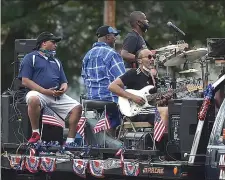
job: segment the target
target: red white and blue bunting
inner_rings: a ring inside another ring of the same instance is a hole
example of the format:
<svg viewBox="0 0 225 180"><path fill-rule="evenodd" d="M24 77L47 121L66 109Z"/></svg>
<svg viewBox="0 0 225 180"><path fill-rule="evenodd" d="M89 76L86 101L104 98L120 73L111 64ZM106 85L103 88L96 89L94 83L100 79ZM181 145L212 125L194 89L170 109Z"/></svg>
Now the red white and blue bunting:
<svg viewBox="0 0 225 180"><path fill-rule="evenodd" d="M55 171L56 167L56 158L42 157L41 158L40 169L46 172L51 172Z"/></svg>
<svg viewBox="0 0 225 180"><path fill-rule="evenodd" d="M92 175L99 178L103 178L105 176L103 175L104 169L104 161L102 160L90 160L89 163L89 168Z"/></svg>
<svg viewBox="0 0 225 180"><path fill-rule="evenodd" d="M73 170L75 173L77 175L83 178L86 178L86 170L88 162L88 160L82 159L73 159Z"/></svg>
<svg viewBox="0 0 225 180"><path fill-rule="evenodd" d="M20 155L11 155L9 159L11 168L12 168L16 170L23 170L25 167L29 172L34 173L38 172L39 169L45 172L52 172L56 170L56 158L45 157L27 156L23 157ZM73 159L73 167L72 167L75 174L83 178L86 178L86 170L89 163L89 169L92 176L99 178L104 178L104 169L109 169L120 168L120 159L116 159L98 160L77 159ZM139 168L139 163L137 162L129 162L125 161L123 167L123 174L127 176L138 176L140 171ZM220 179L225 179L225 155L221 155L219 163L219 166L221 170L220 173Z"/></svg>
<svg viewBox="0 0 225 180"><path fill-rule="evenodd" d="M31 156L27 157L29 156L26 157L25 165L26 169L32 173L36 173L38 170L39 164L40 166L40 161L39 157Z"/></svg>
<svg viewBox="0 0 225 180"><path fill-rule="evenodd" d="M104 161L103 165L105 166L103 166L104 170L114 169L121 168L121 161L118 159L109 158L109 159L104 160Z"/></svg>
<svg viewBox="0 0 225 180"><path fill-rule="evenodd" d="M220 170L220 174L219 179L222 180L220 179L225 179L225 155L220 155L219 166Z"/></svg>
<svg viewBox="0 0 225 180"><path fill-rule="evenodd" d="M136 163L130 162L124 162L124 166L123 171L124 175L129 176L138 176L139 172L139 163L134 162Z"/></svg>
<svg viewBox="0 0 225 180"><path fill-rule="evenodd" d="M24 162L25 160L23 159L25 158L20 155L12 155L9 157L10 163L10 165L12 169L19 170L23 170L24 166Z"/></svg>

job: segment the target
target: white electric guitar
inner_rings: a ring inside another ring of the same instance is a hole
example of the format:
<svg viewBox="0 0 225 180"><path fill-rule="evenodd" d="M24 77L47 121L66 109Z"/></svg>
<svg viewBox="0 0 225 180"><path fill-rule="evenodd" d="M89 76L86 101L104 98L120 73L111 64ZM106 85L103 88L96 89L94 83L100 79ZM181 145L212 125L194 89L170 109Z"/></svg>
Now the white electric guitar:
<svg viewBox="0 0 225 180"><path fill-rule="evenodd" d="M132 117L140 113L140 111L144 108L153 106L148 103L156 99L157 98L159 98L168 93L170 93L172 94L184 91L188 91L190 92L198 90L202 90L202 87L193 85L186 85L178 89L175 89L170 91L159 93L149 94L149 91L155 87L151 85L145 87L140 90L127 89L126 91L130 93L141 97L144 99L146 103L142 106L139 105L132 101L122 97L119 97L118 102L119 108L122 114L128 117Z"/></svg>

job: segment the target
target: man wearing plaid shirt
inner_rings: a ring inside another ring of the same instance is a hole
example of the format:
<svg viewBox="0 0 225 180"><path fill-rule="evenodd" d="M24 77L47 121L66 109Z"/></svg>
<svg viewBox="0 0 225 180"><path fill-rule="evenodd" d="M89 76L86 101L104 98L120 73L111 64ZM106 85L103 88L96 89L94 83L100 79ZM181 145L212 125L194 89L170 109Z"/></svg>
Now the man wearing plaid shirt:
<svg viewBox="0 0 225 180"><path fill-rule="evenodd" d="M97 30L96 34L98 38L98 42L94 43L91 50L88 51L83 60L82 69L82 75L87 93L87 98L90 99L96 100L109 101L117 103L118 97L110 91L108 89L109 84L117 78L125 73L125 68L123 60L121 56L114 49L116 37L120 32L109 26L102 26ZM117 112L107 112L110 122L110 126L113 127L120 125L119 114L118 109Z"/></svg>

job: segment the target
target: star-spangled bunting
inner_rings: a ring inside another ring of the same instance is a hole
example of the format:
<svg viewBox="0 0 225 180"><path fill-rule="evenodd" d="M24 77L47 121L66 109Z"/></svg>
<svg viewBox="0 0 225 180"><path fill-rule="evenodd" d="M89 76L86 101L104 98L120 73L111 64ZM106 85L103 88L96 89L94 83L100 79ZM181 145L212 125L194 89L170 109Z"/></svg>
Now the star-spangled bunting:
<svg viewBox="0 0 225 180"><path fill-rule="evenodd" d="M155 114L154 129L154 140L158 142L160 141L165 131L165 126L160 116L160 114L157 108L156 107Z"/></svg>
<svg viewBox="0 0 225 180"><path fill-rule="evenodd" d="M100 119L97 123L94 128L94 133L97 133L101 131L107 130L111 128L110 125L110 123L105 111L102 113L102 115Z"/></svg>
<svg viewBox="0 0 225 180"><path fill-rule="evenodd" d="M200 112L198 114L198 119L202 121L204 121L206 117L207 113L208 110L211 103L211 101L214 96L214 89L212 85L210 84L209 84L204 91L204 100L200 109Z"/></svg>

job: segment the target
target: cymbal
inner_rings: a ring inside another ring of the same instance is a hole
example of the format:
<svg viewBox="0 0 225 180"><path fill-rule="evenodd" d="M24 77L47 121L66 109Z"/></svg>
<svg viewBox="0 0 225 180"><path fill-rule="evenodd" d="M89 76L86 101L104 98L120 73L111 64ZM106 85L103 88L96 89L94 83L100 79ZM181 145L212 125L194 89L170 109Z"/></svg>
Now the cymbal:
<svg viewBox="0 0 225 180"><path fill-rule="evenodd" d="M191 73L198 72L198 70L194 69L189 69L187 70L181 71L178 73L182 74L187 73Z"/></svg>
<svg viewBox="0 0 225 180"><path fill-rule="evenodd" d="M184 52L185 56L187 56L187 58L189 61L193 61L202 57L206 55L207 53L207 48L199 48L195 50L190 50L186 52Z"/></svg>
<svg viewBox="0 0 225 180"><path fill-rule="evenodd" d="M193 61L202 57L206 55L207 53L207 48L199 48L195 50L191 50L184 52L183 52L175 57L173 58L172 58L164 63L164 66L175 66L183 64L187 61Z"/></svg>
<svg viewBox="0 0 225 180"><path fill-rule="evenodd" d="M169 46L162 47L158 49L156 49L156 53L159 53L163 51L172 50L177 48L177 45L167 45Z"/></svg>

